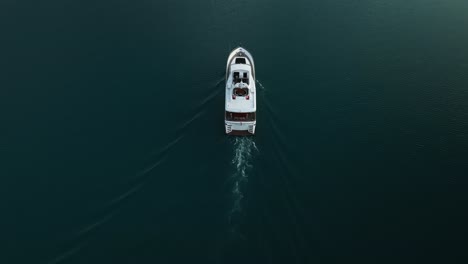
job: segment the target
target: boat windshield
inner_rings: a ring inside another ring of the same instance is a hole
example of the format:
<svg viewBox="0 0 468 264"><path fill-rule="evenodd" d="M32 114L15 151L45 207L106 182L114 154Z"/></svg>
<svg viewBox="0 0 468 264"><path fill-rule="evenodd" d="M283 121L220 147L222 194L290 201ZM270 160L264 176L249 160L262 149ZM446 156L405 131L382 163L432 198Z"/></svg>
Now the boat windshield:
<svg viewBox="0 0 468 264"><path fill-rule="evenodd" d="M256 115L256 113L254 112L246 113L242 113L230 112L226 111L226 113L225 117L227 121L255 121Z"/></svg>

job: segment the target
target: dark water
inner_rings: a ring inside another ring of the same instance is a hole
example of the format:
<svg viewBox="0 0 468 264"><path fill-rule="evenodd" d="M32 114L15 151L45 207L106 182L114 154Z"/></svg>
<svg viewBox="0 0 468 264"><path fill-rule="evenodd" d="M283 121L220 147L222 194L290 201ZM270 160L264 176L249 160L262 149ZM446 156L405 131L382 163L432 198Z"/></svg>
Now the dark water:
<svg viewBox="0 0 468 264"><path fill-rule="evenodd" d="M0 6L0 157L0 263L392 263L463 263L467 262L468 80L468 2L460 0L328 1L225 0L193 1L1 1ZM223 133L224 67L230 50L240 44L250 50L255 58L259 92L257 135L253 138L228 138Z"/></svg>

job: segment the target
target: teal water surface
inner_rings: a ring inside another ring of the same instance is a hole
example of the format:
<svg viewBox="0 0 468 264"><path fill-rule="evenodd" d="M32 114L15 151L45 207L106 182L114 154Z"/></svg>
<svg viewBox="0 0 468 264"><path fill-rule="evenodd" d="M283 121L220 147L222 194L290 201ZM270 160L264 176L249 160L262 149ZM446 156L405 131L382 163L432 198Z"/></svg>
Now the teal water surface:
<svg viewBox="0 0 468 264"><path fill-rule="evenodd" d="M3 1L0 5L0 115L2 126L0 134L0 229L0 263L365 263L467 263L467 233L468 109L468 2L459 0L332 1L222 0L191 1ZM247 138L226 137L223 124L225 62L230 51L240 44L255 56L258 96L257 135Z"/></svg>

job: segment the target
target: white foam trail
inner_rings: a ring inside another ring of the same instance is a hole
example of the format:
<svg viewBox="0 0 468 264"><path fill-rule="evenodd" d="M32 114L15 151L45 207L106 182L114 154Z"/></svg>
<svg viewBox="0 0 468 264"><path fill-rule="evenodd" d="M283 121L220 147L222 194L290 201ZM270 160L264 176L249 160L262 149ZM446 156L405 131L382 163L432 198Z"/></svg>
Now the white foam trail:
<svg viewBox="0 0 468 264"><path fill-rule="evenodd" d="M258 152L258 149L253 140L253 138L242 137L236 137L233 142L234 154L233 158L231 162L234 168L233 173L231 177L233 183L231 192L233 200L231 208L229 214L229 222L231 226L231 230L236 233L236 228L237 224L234 219L235 217L238 221L242 214L242 200L244 197L243 190L243 186L248 180L249 173L253 166L252 162L253 158L254 151Z"/></svg>

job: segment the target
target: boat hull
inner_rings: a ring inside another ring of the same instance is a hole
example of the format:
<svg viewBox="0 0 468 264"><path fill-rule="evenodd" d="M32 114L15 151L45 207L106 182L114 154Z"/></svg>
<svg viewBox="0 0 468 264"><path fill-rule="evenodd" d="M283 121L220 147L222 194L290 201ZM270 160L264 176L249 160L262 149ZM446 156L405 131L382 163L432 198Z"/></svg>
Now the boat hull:
<svg viewBox="0 0 468 264"><path fill-rule="evenodd" d="M226 68L226 104L225 109L227 117L228 113L239 113L254 114L254 119L245 117L246 121L234 120L232 118L225 118L225 132L227 135L242 136L250 136L255 134L256 122L255 116L256 110L256 84L254 60L250 52L241 47L238 47L232 51L228 57ZM234 85L239 82L238 78L236 83L233 78L235 72L237 75L244 74L242 81L248 85L249 96L245 99L241 97L236 98L233 94ZM237 60L242 60L243 57L243 62L237 62Z"/></svg>

